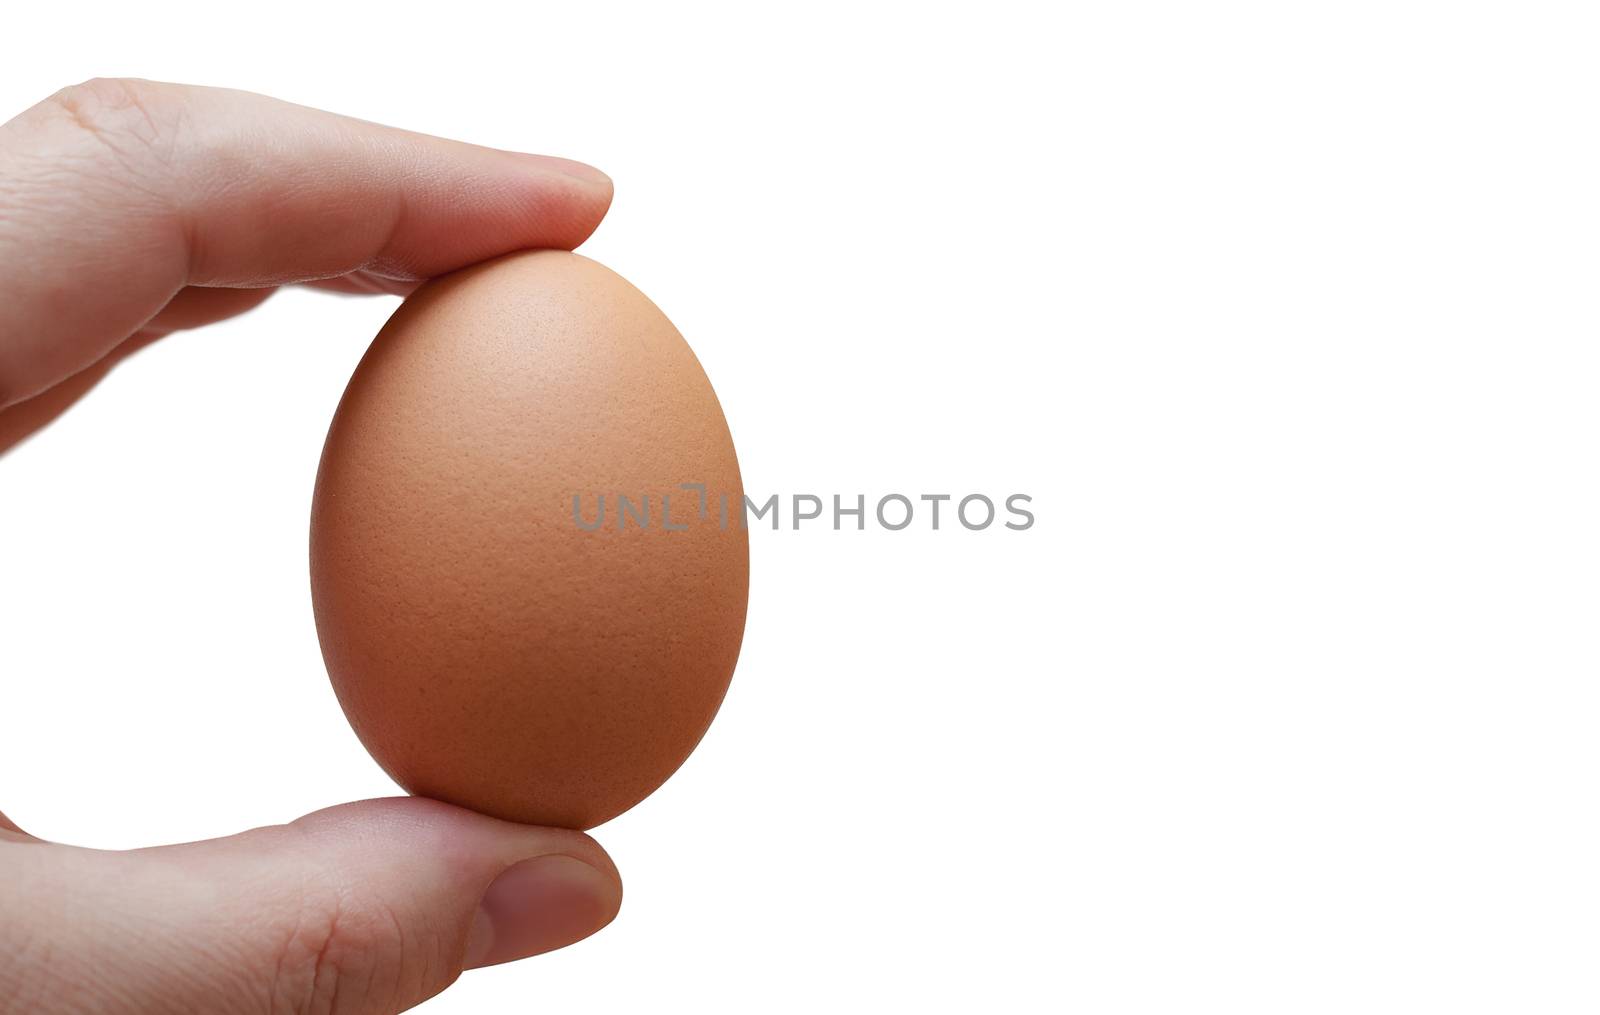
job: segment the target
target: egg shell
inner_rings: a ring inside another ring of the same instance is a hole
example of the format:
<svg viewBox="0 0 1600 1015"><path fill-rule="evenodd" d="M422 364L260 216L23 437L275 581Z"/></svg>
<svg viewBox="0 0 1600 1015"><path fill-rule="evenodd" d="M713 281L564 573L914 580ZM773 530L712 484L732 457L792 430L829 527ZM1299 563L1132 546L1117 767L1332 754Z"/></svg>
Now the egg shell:
<svg viewBox="0 0 1600 1015"><path fill-rule="evenodd" d="M328 671L348 720L371 755L405 790L522 823L588 828L619 814L650 794L678 768L701 739L722 701L737 660L746 614L749 558L741 479L730 432L709 381L681 334L645 296L608 268L574 253L541 251L510 255L428 282L397 309L356 369L330 427L312 501L310 558L315 619Z"/></svg>

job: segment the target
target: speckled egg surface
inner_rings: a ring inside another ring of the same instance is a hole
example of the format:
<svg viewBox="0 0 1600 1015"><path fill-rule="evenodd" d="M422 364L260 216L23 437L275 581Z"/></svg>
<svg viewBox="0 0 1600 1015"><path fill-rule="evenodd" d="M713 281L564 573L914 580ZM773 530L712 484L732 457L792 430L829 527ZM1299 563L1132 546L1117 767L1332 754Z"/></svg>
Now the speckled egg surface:
<svg viewBox="0 0 1600 1015"><path fill-rule="evenodd" d="M628 809L666 781L701 739L725 694L743 636L748 584L748 538L740 522L743 491L730 432L708 379L678 331L646 297L610 270L577 254L542 251L510 255L427 283L386 324L351 379L329 431L317 480L311 516L311 579L317 629L334 688L353 728L372 755L406 790L519 822L588 829Z"/></svg>

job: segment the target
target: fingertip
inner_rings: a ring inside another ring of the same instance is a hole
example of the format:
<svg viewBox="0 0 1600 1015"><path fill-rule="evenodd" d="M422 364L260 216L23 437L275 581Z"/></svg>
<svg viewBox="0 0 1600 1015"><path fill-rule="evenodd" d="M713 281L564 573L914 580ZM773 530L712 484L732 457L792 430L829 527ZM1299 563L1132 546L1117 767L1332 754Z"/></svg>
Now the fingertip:
<svg viewBox="0 0 1600 1015"><path fill-rule="evenodd" d="M469 969L513 961L565 947L589 936L608 925L620 911L622 888L615 875L570 855L554 854L530 858L508 868L491 883L478 907L467 940L463 967Z"/></svg>
<svg viewBox="0 0 1600 1015"><path fill-rule="evenodd" d="M550 233L553 218L564 223L561 247L571 249L581 244L593 233L608 212L614 198L615 184L609 175L589 163L557 156L526 153L511 153L528 173L527 180L528 193L541 207L536 217L538 238L527 246L552 246Z"/></svg>
<svg viewBox="0 0 1600 1015"><path fill-rule="evenodd" d="M530 155L524 157L538 160L540 164L549 169L575 179L588 186L604 189L608 194L614 187L613 179L596 167L583 162L555 156Z"/></svg>
<svg viewBox="0 0 1600 1015"><path fill-rule="evenodd" d="M563 249L574 249L589 239L603 221L613 202L615 190L611 178L599 170L580 162L552 157L540 156L541 163L559 163L560 167L543 165L536 193L550 193L554 179L560 179L562 186L562 202L565 206L567 229L559 246ZM546 222L555 217L547 210L539 217ZM541 234L548 233L549 229L547 223L537 229ZM526 246L551 245L532 242Z"/></svg>

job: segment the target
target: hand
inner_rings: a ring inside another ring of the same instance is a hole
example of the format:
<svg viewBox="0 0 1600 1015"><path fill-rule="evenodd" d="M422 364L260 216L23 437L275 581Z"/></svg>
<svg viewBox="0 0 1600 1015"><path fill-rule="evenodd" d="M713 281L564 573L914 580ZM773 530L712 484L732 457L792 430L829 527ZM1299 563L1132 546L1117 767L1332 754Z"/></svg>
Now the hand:
<svg viewBox="0 0 1600 1015"><path fill-rule="evenodd" d="M610 204L611 183L581 163L481 148L386 128L244 93L109 79L69 88L0 127L0 452L80 398L121 356L158 336L230 317L258 304L281 284L307 284L346 292L405 293L429 277L518 248L576 246L592 232ZM463 970L556 949L591 934L614 918L622 894L616 869L597 843L579 832L513 825L430 800L403 798L349 804L221 840L125 852L89 850L40 841L0 816L0 1012L396 1012L447 987Z"/></svg>

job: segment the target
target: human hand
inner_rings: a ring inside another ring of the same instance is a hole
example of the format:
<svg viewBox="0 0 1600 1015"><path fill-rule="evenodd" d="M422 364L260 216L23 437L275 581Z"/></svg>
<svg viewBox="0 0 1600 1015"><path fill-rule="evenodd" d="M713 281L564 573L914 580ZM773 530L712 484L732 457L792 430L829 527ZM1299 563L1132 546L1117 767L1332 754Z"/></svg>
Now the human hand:
<svg viewBox="0 0 1600 1015"><path fill-rule="evenodd" d="M281 284L305 284L354 293L406 293L427 278L512 250L535 247L572 248L592 233L610 204L611 183L582 164L480 148L369 124L241 92L108 79L69 88L0 127L0 452L28 435L87 391L124 354L164 334L221 320L257 305ZM122 852L83 849L34 839L0 815L0 1012L396 1012L414 1005L447 987L464 970L561 948L605 926L620 907L621 880L606 853L582 832L509 824L432 800L397 798L342 805L291 822L213 841Z"/></svg>

